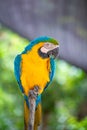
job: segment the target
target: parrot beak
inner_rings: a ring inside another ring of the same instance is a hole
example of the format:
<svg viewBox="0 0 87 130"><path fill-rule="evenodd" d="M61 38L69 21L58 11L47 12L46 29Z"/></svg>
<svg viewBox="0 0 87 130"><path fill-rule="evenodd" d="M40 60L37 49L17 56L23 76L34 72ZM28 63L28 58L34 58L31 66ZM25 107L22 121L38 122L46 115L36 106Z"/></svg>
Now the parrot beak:
<svg viewBox="0 0 87 130"><path fill-rule="evenodd" d="M47 53L49 57L51 57L58 58L59 54L59 46L58 46L52 50L48 51Z"/></svg>

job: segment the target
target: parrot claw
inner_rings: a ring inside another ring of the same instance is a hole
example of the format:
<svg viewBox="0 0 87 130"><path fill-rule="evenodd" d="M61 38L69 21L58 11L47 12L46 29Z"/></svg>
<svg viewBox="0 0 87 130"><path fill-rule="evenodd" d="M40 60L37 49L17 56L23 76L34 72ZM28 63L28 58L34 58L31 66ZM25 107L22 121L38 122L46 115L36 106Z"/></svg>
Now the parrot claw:
<svg viewBox="0 0 87 130"><path fill-rule="evenodd" d="M38 93L39 87L37 86L35 86L34 89L29 91L29 98L33 98L36 99L38 95Z"/></svg>

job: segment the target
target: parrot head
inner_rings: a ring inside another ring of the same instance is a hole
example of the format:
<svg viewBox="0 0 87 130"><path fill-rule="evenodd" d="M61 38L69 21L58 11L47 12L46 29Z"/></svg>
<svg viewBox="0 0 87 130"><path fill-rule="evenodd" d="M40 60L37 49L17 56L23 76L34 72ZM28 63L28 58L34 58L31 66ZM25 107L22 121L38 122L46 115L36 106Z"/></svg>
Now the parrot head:
<svg viewBox="0 0 87 130"><path fill-rule="evenodd" d="M38 46L39 48L35 48L34 53L35 51L36 50L38 49L38 53L40 57L44 58L48 58L52 57L56 58L58 56L59 52L59 43L54 39L50 37L45 36L41 36L41 37L36 38L30 42L30 43L25 49L22 53L25 53L30 50L36 46ZM41 46L39 47L40 42L41 44L42 42Z"/></svg>
<svg viewBox="0 0 87 130"><path fill-rule="evenodd" d="M44 43L42 47L40 47L38 51L40 56L43 58L51 57L55 58L58 57L59 51L59 43L54 39L50 37L42 37L45 39L43 41Z"/></svg>

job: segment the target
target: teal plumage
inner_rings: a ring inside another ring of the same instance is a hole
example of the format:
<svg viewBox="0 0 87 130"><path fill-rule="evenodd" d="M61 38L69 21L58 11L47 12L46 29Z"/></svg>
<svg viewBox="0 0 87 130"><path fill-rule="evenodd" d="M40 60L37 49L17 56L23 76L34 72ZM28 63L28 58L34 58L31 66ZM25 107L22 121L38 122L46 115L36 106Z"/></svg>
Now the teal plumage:
<svg viewBox="0 0 87 130"><path fill-rule="evenodd" d="M23 94L24 92L21 82L20 77L21 73L20 69L21 59L21 55L17 55L14 61L14 70L15 76L20 88L20 89Z"/></svg>

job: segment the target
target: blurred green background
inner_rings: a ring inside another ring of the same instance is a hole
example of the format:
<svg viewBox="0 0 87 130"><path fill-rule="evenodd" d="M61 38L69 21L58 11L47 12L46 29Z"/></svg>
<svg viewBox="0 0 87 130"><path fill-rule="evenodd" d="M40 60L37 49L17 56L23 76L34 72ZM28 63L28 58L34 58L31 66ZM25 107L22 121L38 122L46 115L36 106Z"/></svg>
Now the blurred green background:
<svg viewBox="0 0 87 130"><path fill-rule="evenodd" d="M43 117L43 126L42 130L87 130L87 79L87 74L82 70L81 69L71 65L62 60L58 60L57 62L56 60L56 73L54 79L52 83L43 94L42 97ZM21 37L15 33L4 27L0 26L0 130L22 130L24 129L23 110L23 97L18 87L14 74L14 59L17 54L20 53L29 42L29 41Z"/></svg>

